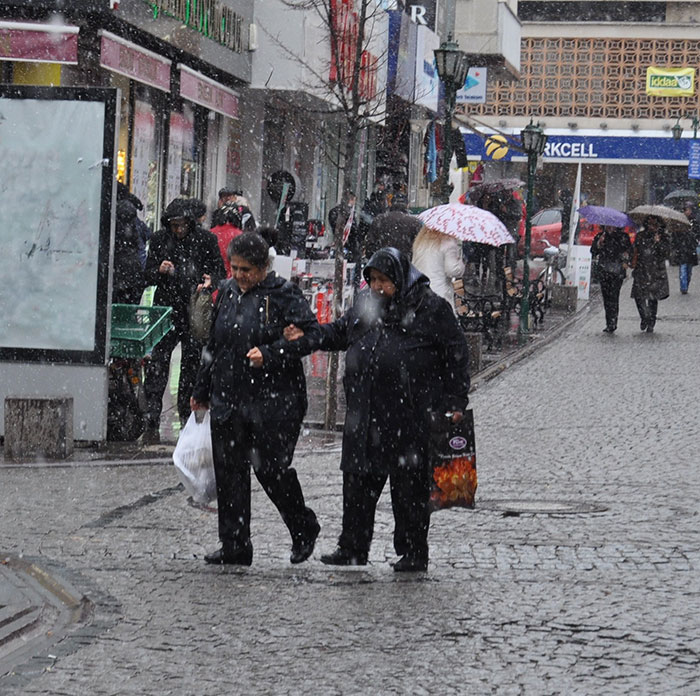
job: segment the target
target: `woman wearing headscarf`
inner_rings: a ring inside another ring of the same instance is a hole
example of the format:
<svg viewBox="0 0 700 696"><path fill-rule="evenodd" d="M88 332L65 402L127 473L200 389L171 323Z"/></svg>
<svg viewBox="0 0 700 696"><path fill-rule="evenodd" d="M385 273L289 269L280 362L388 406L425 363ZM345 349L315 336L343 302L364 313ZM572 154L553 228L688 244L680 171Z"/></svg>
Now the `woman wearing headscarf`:
<svg viewBox="0 0 700 696"><path fill-rule="evenodd" d="M633 254L633 283L631 295L635 300L641 320L640 325L640 330L652 333L656 322L658 301L665 299L669 296L669 285L666 267L666 261L670 252L670 242L666 232L664 221L657 216L647 216L644 221L642 229L636 235Z"/></svg>
<svg viewBox="0 0 700 696"><path fill-rule="evenodd" d="M378 250L371 258L363 272L370 289L360 294L351 309L333 323L322 325L320 340L309 342L311 350L346 350L344 383L347 407L341 461L343 476L343 522L337 550L321 558L322 562L333 565L366 565L373 533L376 505L388 477L395 523L394 548L401 558L394 566L394 571L422 571L428 567L429 500L431 472L428 449L431 412L453 411L457 420L468 403L469 378L467 344L449 304L430 289L428 278L411 265L406 256L393 247Z"/></svg>
<svg viewBox="0 0 700 696"><path fill-rule="evenodd" d="M320 528L314 512L307 507L295 469L290 466L307 406L306 385L300 356L306 341L317 338L318 325L308 303L297 286L269 271L269 247L261 236L253 232L244 232L230 243L229 256L232 277L224 282L219 291L210 337L203 354L190 404L192 409L209 408L218 505L220 549L204 557L207 563L218 564L251 565L253 553L250 537L251 497L250 468L279 511L292 537L291 563L302 563L312 554ZM293 345L283 339L283 328L291 323L301 326L306 335L303 342Z"/></svg>
<svg viewBox="0 0 700 696"><path fill-rule="evenodd" d="M603 332L612 333L616 332L619 310L619 296L622 284L626 276L626 267L631 262L632 252L632 245L628 235L622 228L606 226L594 237L591 247L591 256L597 260L597 269L606 316L606 326Z"/></svg>

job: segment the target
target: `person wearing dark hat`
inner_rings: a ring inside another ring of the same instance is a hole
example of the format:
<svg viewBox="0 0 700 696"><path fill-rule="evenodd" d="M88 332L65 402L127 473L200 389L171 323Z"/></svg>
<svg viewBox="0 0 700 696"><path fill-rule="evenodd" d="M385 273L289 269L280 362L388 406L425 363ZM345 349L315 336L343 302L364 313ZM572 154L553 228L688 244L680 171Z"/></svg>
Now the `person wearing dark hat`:
<svg viewBox="0 0 700 696"><path fill-rule="evenodd" d="M365 244L365 252L368 257L375 253L380 248L390 246L398 249L411 258L412 246L415 239L423 224L416 217L407 213L408 200L405 194L398 193L393 196L389 210L376 216L370 225Z"/></svg>
<svg viewBox="0 0 700 696"><path fill-rule="evenodd" d="M167 384L172 350L180 343L182 350L177 402L180 421L183 425L190 413L189 402L199 363L202 344L192 336L189 323L190 300L194 292L208 277L215 288L226 275L215 235L197 226L189 199L177 198L168 205L162 217L162 228L151 239L145 272L147 284L156 286L154 305L172 307L172 328L155 347L146 366L144 385L146 400L146 428L144 439L157 442L164 389Z"/></svg>
<svg viewBox="0 0 700 696"><path fill-rule="evenodd" d="M430 479L429 450L431 412L450 409L457 419L468 405L469 378L467 342L449 304L430 289L428 278L411 265L406 255L394 248L382 248L372 255L363 272L370 289L360 293L352 307L336 321L320 326L320 339L308 341L310 350L346 350L345 388L347 409L343 433L341 468L343 472L343 522L337 550L320 558L322 562L331 565L365 565L368 559L377 503L388 477L395 523L394 548L400 559L394 566L395 571L425 571L428 564L428 543ZM285 328L285 337L291 341L304 335L293 326Z"/></svg>
<svg viewBox="0 0 700 696"><path fill-rule="evenodd" d="M152 235L152 229L142 220L137 215L133 222L133 225L137 232L138 257L143 270L145 267L147 256L147 245ZM117 181L117 202L124 201L128 201L138 211L142 211L144 207L142 202L135 194L131 193L125 184Z"/></svg>
<svg viewBox="0 0 700 696"><path fill-rule="evenodd" d="M116 214L112 292L112 303L139 305L145 285L144 271L139 258L139 233L137 223L137 209L130 200L124 199L117 203Z"/></svg>
<svg viewBox="0 0 700 696"><path fill-rule="evenodd" d="M190 206L192 214L196 222L200 227L204 227L204 221L206 217L207 210L206 206L202 200L197 198L188 199Z"/></svg>
<svg viewBox="0 0 700 696"><path fill-rule="evenodd" d="M212 228L225 223L224 212L221 212L224 205L235 203L238 196L242 196L242 190L227 187L219 189L218 196L217 209L213 212L210 227Z"/></svg>

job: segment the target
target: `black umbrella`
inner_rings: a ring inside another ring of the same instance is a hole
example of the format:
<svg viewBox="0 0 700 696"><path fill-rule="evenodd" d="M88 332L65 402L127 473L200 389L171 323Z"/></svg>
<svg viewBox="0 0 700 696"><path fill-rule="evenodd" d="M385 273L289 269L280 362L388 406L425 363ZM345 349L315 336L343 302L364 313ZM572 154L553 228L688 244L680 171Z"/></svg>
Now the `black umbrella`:
<svg viewBox="0 0 700 696"><path fill-rule="evenodd" d="M678 189L673 191L666 195L663 199L664 203L670 203L672 204L676 202L680 199L686 199L690 200L697 201L697 193L694 191L686 189Z"/></svg>
<svg viewBox="0 0 700 696"><path fill-rule="evenodd" d="M482 197L486 194L497 194L504 191L514 191L519 189L525 185L523 181L514 178L504 179L495 180L476 185L472 187L467 191L466 195L471 203L478 206Z"/></svg>

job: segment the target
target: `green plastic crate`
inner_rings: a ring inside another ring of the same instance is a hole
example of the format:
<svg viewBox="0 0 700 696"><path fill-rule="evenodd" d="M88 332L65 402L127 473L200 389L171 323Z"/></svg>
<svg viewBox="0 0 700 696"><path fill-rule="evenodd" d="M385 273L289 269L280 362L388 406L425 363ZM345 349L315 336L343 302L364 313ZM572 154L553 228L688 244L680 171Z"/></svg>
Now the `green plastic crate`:
<svg viewBox="0 0 700 696"><path fill-rule="evenodd" d="M113 304L111 318L111 332L110 357L135 358L141 358L148 354L167 332L172 329L171 315L172 307Z"/></svg>

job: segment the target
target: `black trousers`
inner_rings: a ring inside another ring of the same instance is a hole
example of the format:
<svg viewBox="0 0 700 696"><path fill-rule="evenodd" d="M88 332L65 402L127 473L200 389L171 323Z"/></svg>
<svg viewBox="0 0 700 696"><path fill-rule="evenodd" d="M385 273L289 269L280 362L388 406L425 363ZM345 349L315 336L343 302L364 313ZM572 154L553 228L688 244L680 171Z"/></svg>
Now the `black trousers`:
<svg viewBox="0 0 700 696"><path fill-rule="evenodd" d="M652 327L655 325L658 305L658 300L649 298L639 298L635 297L635 300L640 318L646 325Z"/></svg>
<svg viewBox="0 0 700 696"><path fill-rule="evenodd" d="M392 506L395 524L394 535L394 547L397 555L414 554L428 556L428 534L430 518L429 500L430 488L430 478L427 466L419 469L401 466L397 463L391 467L389 476ZM359 553L368 553L373 535L376 506L387 479L387 474L343 472L343 524L338 544L340 548Z"/></svg>
<svg viewBox="0 0 700 696"><path fill-rule="evenodd" d="M178 413L182 425L190 415L190 407L189 402L198 370L201 356L202 344L195 340L189 333L181 329L172 328L153 349L151 360L146 364L144 384L144 391L146 399L146 423L147 427L157 428L159 423L162 410L162 399L168 380L172 350L181 342L181 363L178 387L177 403Z"/></svg>
<svg viewBox="0 0 700 696"><path fill-rule="evenodd" d="M617 323L619 311L619 297L622 285L624 279L618 275L599 271L599 279L605 312L606 320L606 325L613 328L617 328Z"/></svg>
<svg viewBox="0 0 700 696"><path fill-rule="evenodd" d="M235 551L250 546L251 488L250 470L251 466L261 485L278 510L291 535L293 542L307 537L316 522L316 514L305 505L304 497L295 469L291 467L292 460L301 425L300 420L292 423L280 421L254 424L234 417L224 422L211 421L213 456L217 488L219 536L224 548Z"/></svg>

